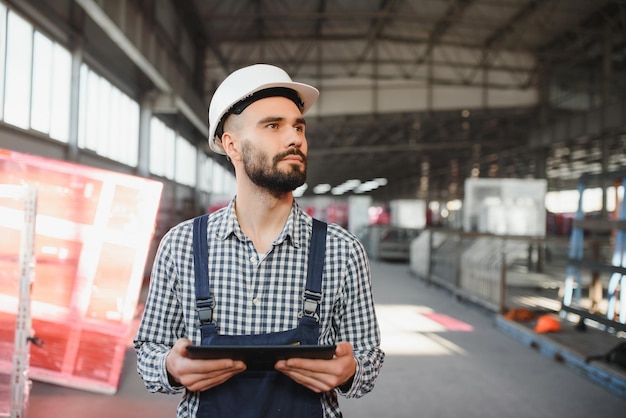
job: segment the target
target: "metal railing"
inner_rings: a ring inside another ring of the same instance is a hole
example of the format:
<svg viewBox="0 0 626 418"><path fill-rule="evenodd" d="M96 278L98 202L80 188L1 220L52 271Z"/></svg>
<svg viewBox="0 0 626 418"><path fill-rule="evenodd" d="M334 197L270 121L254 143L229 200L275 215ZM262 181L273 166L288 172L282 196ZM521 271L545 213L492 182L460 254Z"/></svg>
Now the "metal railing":
<svg viewBox="0 0 626 418"><path fill-rule="evenodd" d="M469 233L431 228L424 230L411 246L411 271L419 277L430 283L445 287L461 298L470 300L495 312L504 313L513 302L511 296L520 293L518 289L552 289L553 297L558 297L558 291L553 290L563 281L567 262L567 238L551 237L553 238Z"/></svg>

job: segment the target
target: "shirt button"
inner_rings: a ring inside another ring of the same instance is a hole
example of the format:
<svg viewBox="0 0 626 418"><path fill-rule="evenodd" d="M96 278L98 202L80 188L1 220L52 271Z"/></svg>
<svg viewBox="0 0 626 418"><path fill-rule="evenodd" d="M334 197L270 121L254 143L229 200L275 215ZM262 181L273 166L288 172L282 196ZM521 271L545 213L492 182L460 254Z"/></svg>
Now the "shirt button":
<svg viewBox="0 0 626 418"><path fill-rule="evenodd" d="M257 260L255 256L251 256L250 258L250 262L255 263Z"/></svg>
<svg viewBox="0 0 626 418"><path fill-rule="evenodd" d="M256 306L258 306L259 302L258 298L254 297L256 298L253 298L252 303Z"/></svg>

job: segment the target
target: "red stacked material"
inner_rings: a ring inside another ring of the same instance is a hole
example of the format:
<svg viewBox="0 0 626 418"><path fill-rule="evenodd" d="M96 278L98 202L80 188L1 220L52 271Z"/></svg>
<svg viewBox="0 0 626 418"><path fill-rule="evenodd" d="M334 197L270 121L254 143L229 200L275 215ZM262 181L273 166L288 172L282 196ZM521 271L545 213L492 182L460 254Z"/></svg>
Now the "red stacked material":
<svg viewBox="0 0 626 418"><path fill-rule="evenodd" d="M145 267L162 189L162 183L137 177L55 160L0 150L0 184L27 184L38 188L38 202L35 244L36 267L31 296L31 313L34 336L44 341L41 347L31 346L29 377L70 387L111 394L117 390L128 339L143 280ZM20 208L2 200L0 208L0 322L15 320L19 272L15 268L19 248L22 213ZM6 339L2 333L0 341Z"/></svg>

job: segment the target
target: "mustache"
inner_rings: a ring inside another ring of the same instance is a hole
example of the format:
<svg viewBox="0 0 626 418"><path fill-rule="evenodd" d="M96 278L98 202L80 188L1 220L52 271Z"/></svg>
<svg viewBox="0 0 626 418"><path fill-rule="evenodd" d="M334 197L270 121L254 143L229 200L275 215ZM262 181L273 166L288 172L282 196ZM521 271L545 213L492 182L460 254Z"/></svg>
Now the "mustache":
<svg viewBox="0 0 626 418"><path fill-rule="evenodd" d="M290 155L295 155L299 156L306 164L307 159L306 155L300 150L295 148L291 148L291 149L279 154L274 157L274 163L276 163L280 161L286 157Z"/></svg>

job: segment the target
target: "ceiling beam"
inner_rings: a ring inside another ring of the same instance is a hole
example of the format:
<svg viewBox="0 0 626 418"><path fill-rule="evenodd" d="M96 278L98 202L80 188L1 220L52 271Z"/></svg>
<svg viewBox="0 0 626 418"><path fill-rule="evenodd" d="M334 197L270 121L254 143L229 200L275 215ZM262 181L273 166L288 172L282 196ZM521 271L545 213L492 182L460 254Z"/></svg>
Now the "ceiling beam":
<svg viewBox="0 0 626 418"><path fill-rule="evenodd" d="M430 34L426 45L426 49L421 56L417 59L416 64L420 65L426 62L432 51L435 45L440 43L440 40L454 22L458 21L468 6L472 4L474 0L455 0L450 5L444 14L436 23Z"/></svg>

